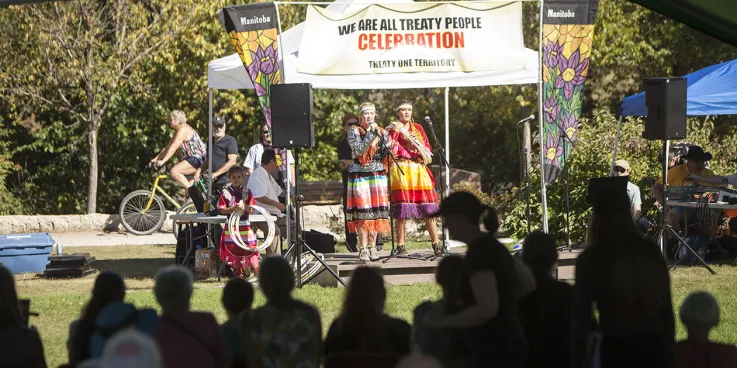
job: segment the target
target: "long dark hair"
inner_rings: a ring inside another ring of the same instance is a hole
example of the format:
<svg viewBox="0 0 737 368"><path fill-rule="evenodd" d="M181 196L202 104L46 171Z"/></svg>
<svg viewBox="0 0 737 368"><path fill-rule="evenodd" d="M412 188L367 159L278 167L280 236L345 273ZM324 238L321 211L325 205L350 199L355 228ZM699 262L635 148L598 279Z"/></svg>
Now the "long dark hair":
<svg viewBox="0 0 737 368"><path fill-rule="evenodd" d="M384 342L380 335L383 326L381 322L385 316L383 312L386 294L383 278L379 271L371 267L358 267L353 272L345 295L345 299L339 320L341 331L349 332L358 339L359 346L361 351L385 350L380 347Z"/></svg>
<svg viewBox="0 0 737 368"><path fill-rule="evenodd" d="M24 323L20 311L13 275L7 268L0 266L0 329L15 327L22 327Z"/></svg>
<svg viewBox="0 0 737 368"><path fill-rule="evenodd" d="M89 347L91 336L95 328L95 321L100 311L110 303L116 301L123 301L125 294L125 285L123 280L118 274L108 271L104 271L96 278L92 293L92 297L85 308L72 342L72 347L70 353L70 362L72 363L84 361L90 357Z"/></svg>
<svg viewBox="0 0 737 368"><path fill-rule="evenodd" d="M618 318L631 321L636 321L646 316L655 314L660 303L665 301L660 300L661 290L668 285L661 285L662 280L668 280L667 270L664 266L664 260L653 242L645 238L636 227L629 210L629 201L625 193L619 194L607 194L607 203L600 204L599 209L595 204L589 235L589 246L600 253L599 263L590 267L599 271L612 304L612 309Z"/></svg>

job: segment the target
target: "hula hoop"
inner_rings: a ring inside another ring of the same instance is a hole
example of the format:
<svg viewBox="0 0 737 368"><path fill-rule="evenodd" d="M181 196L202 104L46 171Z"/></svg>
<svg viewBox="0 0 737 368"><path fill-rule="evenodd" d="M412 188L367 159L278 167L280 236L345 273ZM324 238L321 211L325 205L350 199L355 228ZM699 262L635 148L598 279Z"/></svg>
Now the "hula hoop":
<svg viewBox="0 0 737 368"><path fill-rule="evenodd" d="M264 241L255 247L250 246L244 241L240 235L239 226L240 218L244 211L242 210L237 210L232 213L227 223L231 238L236 245L243 249L254 253L258 253L270 246L275 236L275 225L270 213L263 208L255 205L250 207L255 210L258 214L263 215L266 219L268 229L268 233Z"/></svg>

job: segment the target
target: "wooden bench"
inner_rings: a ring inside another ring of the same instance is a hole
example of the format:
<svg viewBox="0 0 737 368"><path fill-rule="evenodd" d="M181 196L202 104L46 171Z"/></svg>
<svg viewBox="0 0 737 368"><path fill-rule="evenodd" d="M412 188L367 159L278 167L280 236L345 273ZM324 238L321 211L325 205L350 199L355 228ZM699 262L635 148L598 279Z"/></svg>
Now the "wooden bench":
<svg viewBox="0 0 737 368"><path fill-rule="evenodd" d="M300 184L301 193L304 198L303 205L333 205L342 203L343 193L344 188L342 181L334 180L325 180L323 181L305 181Z"/></svg>

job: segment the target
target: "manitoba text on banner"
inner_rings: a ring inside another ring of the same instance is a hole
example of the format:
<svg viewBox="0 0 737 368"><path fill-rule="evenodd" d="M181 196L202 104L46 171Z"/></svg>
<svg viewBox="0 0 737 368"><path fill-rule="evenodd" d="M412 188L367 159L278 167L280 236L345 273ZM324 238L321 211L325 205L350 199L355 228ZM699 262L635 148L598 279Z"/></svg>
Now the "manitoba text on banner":
<svg viewBox="0 0 737 368"><path fill-rule="evenodd" d="M412 3L385 5L372 5L353 13L336 13L314 5L308 6L304 35L301 44L297 69L300 73L334 75L386 73L502 71L517 69L528 62L533 69L537 65L531 60L523 44L521 3L447 4Z"/></svg>

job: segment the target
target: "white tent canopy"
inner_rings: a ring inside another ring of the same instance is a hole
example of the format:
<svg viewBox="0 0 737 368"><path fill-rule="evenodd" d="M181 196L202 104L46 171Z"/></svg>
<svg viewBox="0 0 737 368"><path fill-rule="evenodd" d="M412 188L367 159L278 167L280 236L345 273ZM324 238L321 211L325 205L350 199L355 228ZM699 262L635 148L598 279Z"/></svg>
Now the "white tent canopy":
<svg viewBox="0 0 737 368"><path fill-rule="evenodd" d="M324 89L399 89L484 86L521 84L533 84L538 82L538 52L525 48L524 61L516 69L501 71L422 73L402 73L359 75L316 75L297 72L299 50L305 25L303 22L283 32L280 37L283 65L284 79L286 83L311 83L313 88ZM254 88L237 53L210 62L208 66L208 87L212 89L250 89ZM410 2L403 0L361 0L336 2L327 6L328 10L344 13L352 13L374 3L395 3Z"/></svg>
<svg viewBox="0 0 737 368"><path fill-rule="evenodd" d="M301 73L297 71L300 46L305 29L304 22L280 33L279 38L282 60L283 83L311 83L313 88L322 89L392 89L445 88L444 110L445 152L446 162L450 163L449 150L450 139L448 102L449 87L467 87L530 84L539 84L541 73L539 67L541 49L537 51L525 48L522 52L520 64L507 70L499 71L416 73L403 73L356 75L318 75ZM238 54L234 54L211 61L208 65L208 81L210 113L210 129L212 129L212 90L227 89L255 89ZM372 4L407 3L412 0L339 0L328 5L326 9L341 13L353 13ZM543 229L547 232L547 215L545 203L545 194L543 188ZM446 172L444 183L446 196L449 189L450 177ZM488 2L510 2L510 0L484 0ZM515 1L531 1L529 0L511 0ZM447 233L445 240L448 245ZM213 186L209 182L209 189Z"/></svg>

